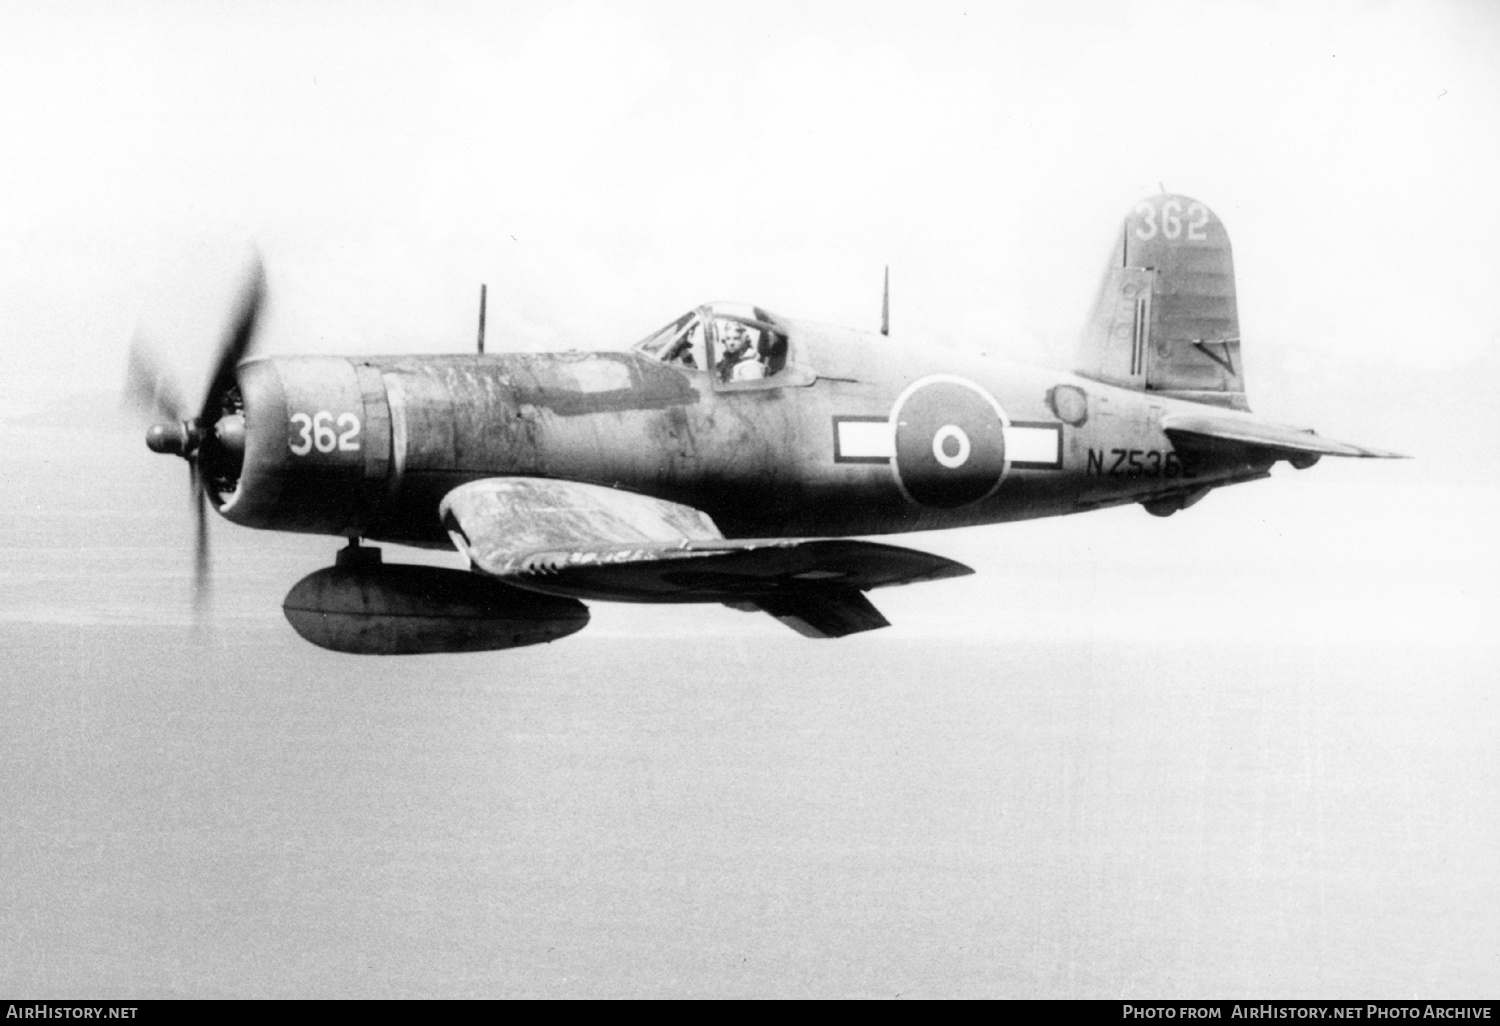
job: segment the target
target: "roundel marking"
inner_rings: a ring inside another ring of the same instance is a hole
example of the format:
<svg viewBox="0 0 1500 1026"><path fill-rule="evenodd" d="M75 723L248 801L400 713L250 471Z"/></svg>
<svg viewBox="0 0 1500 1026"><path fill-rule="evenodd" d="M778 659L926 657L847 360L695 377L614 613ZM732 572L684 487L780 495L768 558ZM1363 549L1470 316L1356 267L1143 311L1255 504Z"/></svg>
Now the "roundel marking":
<svg viewBox="0 0 1500 1026"><path fill-rule="evenodd" d="M939 429L933 440L933 454L940 464L950 469L956 469L966 462L972 450L971 442L961 428L950 424Z"/></svg>
<svg viewBox="0 0 1500 1026"><path fill-rule="evenodd" d="M951 375L937 375L914 382L898 399L891 417L896 426L893 470L902 492L914 503L928 508L949 509L963 507L987 497L998 487L1006 472L1004 428L1007 421L1002 409L989 393L973 382Z"/></svg>

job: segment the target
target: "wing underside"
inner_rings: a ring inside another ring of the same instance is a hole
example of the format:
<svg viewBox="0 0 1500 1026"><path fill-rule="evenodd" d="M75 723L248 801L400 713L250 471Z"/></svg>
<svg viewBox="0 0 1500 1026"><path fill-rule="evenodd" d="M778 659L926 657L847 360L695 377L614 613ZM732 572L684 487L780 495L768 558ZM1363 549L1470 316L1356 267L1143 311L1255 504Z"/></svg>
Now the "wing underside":
<svg viewBox="0 0 1500 1026"><path fill-rule="evenodd" d="M666 603L719 602L736 608L763 610L807 636L836 637L889 625L863 593L874 588L966 575L972 570L946 558L902 547L847 539L725 539L702 511L649 497L583 483L530 478L494 478L463 485L444 498L440 512L454 542L477 569L522 587L551 594L615 601Z"/></svg>

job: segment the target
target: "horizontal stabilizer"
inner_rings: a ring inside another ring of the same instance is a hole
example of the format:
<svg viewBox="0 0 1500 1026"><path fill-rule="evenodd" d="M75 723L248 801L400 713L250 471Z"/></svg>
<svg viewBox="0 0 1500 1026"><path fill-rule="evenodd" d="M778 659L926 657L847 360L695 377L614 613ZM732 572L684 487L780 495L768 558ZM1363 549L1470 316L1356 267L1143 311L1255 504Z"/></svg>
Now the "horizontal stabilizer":
<svg viewBox="0 0 1500 1026"><path fill-rule="evenodd" d="M1271 450L1289 459L1317 457L1324 455L1363 458L1407 458L1402 454L1340 442L1321 437L1312 431L1246 417L1235 417L1211 414L1181 413L1162 417L1162 429L1179 448L1200 451L1227 451L1246 448Z"/></svg>

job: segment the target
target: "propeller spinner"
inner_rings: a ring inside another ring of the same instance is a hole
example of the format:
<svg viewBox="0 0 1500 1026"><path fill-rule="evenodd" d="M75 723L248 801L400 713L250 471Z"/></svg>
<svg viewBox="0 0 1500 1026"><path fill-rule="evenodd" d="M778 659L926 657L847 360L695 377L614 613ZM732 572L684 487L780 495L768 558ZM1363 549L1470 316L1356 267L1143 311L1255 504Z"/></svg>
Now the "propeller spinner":
<svg viewBox="0 0 1500 1026"><path fill-rule="evenodd" d="M146 445L154 452L180 456L188 462L190 497L196 516L194 552L194 606L201 609L209 591L208 501L218 502L217 481L231 479L238 473L244 454L245 423L236 381L236 368L252 349L265 291L264 270L257 256L227 330L217 346L213 372L197 411L189 411L172 376L163 371L138 338L131 348L125 390L126 400L157 421L146 431Z"/></svg>

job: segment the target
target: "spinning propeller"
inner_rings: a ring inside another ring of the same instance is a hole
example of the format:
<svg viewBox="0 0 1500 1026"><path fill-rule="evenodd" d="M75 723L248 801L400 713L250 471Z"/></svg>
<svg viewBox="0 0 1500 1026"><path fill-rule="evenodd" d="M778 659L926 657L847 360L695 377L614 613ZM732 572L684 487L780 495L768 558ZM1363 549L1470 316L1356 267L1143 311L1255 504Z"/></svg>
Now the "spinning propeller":
<svg viewBox="0 0 1500 1026"><path fill-rule="evenodd" d="M125 400L156 421L146 432L146 443L153 452L178 455L188 461L190 497L196 516L194 556L194 606L201 610L209 589L208 500L218 505L221 484L231 483L238 473L244 456L245 422L235 371L252 347L265 292L264 270L257 256L226 331L218 343L210 381L196 410L187 406L174 377L163 369L139 336L131 346L125 385Z"/></svg>

